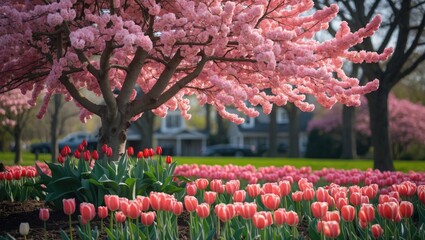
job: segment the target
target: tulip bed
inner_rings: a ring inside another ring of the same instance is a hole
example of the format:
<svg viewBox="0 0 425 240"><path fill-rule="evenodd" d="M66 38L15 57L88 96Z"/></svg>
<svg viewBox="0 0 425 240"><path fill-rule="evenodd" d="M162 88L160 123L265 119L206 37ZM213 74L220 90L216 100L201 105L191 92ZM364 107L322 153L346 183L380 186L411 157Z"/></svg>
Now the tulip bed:
<svg viewBox="0 0 425 240"><path fill-rule="evenodd" d="M177 223L183 214L187 216L188 234L190 239L375 239L425 239L425 173L413 172L406 173L395 172L325 169L314 171L307 167L297 168L290 166L256 168L250 165L240 166L177 165L170 156L163 157L161 148L147 150L135 154L131 147L118 162L109 163L107 159L110 154L108 147L104 146L104 158L100 160L98 152L88 152L83 146L72 155L68 149L62 150L59 163L40 164L36 166L37 173L23 178L14 177L22 167L15 167L0 175L0 190L8 192L25 186L34 189L35 195L25 195L29 198L44 199L48 207L39 209L39 217L48 228L50 211L61 212L64 218L68 219L69 224L61 230L61 239L179 239L181 228ZM27 226L23 224L21 234L27 236ZM4 235L2 239L11 239L12 235ZM13 197L9 201L26 199Z"/></svg>

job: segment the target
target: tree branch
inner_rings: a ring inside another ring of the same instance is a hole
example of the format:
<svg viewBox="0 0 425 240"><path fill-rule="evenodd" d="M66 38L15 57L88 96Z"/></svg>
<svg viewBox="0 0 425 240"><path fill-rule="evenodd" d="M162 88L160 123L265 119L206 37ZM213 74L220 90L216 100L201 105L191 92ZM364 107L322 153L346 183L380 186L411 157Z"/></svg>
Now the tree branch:
<svg viewBox="0 0 425 240"><path fill-rule="evenodd" d="M95 104L88 99L82 95L81 95L77 89L70 81L68 76L62 76L59 80L65 87L73 98L85 108L89 111L99 116L100 114L100 106L96 104Z"/></svg>

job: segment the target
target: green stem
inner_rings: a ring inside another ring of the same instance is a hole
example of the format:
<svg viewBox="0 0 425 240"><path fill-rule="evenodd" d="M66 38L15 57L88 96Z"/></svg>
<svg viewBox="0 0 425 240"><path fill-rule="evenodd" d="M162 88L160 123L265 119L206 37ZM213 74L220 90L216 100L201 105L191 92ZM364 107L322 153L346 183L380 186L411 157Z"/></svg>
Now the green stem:
<svg viewBox="0 0 425 240"><path fill-rule="evenodd" d="M407 240L411 240L411 234L409 224L410 226L409 221L409 220L407 217L405 220L405 224L407 231Z"/></svg>
<svg viewBox="0 0 425 240"><path fill-rule="evenodd" d="M110 224L109 228L112 233L114 221L114 211L111 211L110 220Z"/></svg>
<svg viewBox="0 0 425 240"><path fill-rule="evenodd" d="M44 225L44 239L47 239L47 234L46 221L43 221Z"/></svg>
<svg viewBox="0 0 425 240"><path fill-rule="evenodd" d="M70 236L70 240L73 240L72 227L72 223L71 214L67 215L69 216L69 226Z"/></svg>
<svg viewBox="0 0 425 240"><path fill-rule="evenodd" d="M89 239L92 240L93 238L92 237L92 233L90 223L90 221L88 221L87 226L88 227Z"/></svg>
<svg viewBox="0 0 425 240"><path fill-rule="evenodd" d="M101 220L100 226L101 224L101 232L103 232L103 226L104 228L103 224L104 226L103 221L103 217Z"/></svg>
<svg viewBox="0 0 425 240"><path fill-rule="evenodd" d="M217 217L217 240L220 236L220 220L218 216Z"/></svg>

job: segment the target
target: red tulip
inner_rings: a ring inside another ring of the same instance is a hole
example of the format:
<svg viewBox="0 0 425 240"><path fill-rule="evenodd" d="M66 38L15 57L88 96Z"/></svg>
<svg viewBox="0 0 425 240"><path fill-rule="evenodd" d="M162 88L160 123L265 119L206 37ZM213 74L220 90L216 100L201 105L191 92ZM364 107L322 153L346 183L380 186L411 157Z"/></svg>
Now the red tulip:
<svg viewBox="0 0 425 240"><path fill-rule="evenodd" d="M378 213L383 217L386 219L394 221L396 218L399 210L399 206L398 203L392 202L384 202L386 203L378 204Z"/></svg>
<svg viewBox="0 0 425 240"><path fill-rule="evenodd" d="M357 192L353 192L353 194L352 192L349 199L351 204L355 206L359 206L361 203L361 193Z"/></svg>
<svg viewBox="0 0 425 240"><path fill-rule="evenodd" d="M359 219L364 222L367 223L368 223L374 220L375 216L375 210L372 204L364 204L360 207L359 214Z"/></svg>
<svg viewBox="0 0 425 240"><path fill-rule="evenodd" d="M97 151L98 150L93 150L92 154L92 158L95 160L98 160L99 159L99 155Z"/></svg>
<svg viewBox="0 0 425 240"><path fill-rule="evenodd" d="M143 156L144 158L148 158L150 154L149 151L148 147L147 149L146 147L143 151Z"/></svg>
<svg viewBox="0 0 425 240"><path fill-rule="evenodd" d="M291 183L287 180L282 180L284 181L280 181L278 185L279 186L280 194L281 197L287 196L291 191Z"/></svg>
<svg viewBox="0 0 425 240"><path fill-rule="evenodd" d="M198 204L198 200L193 196L185 196L184 199L184 203L185 207L188 212L192 212L196 210Z"/></svg>
<svg viewBox="0 0 425 240"><path fill-rule="evenodd" d="M130 201L130 202L127 207L127 216L132 219L136 219L139 218L141 212L139 206L138 202L136 201Z"/></svg>
<svg viewBox="0 0 425 240"><path fill-rule="evenodd" d="M136 157L138 158L136 159L140 159L143 158L143 151L140 151L138 152Z"/></svg>
<svg viewBox="0 0 425 240"><path fill-rule="evenodd" d="M6 180L10 181L13 180L13 173L11 171L7 171L5 175Z"/></svg>
<svg viewBox="0 0 425 240"><path fill-rule="evenodd" d="M263 229L269 226L273 223L271 215L271 213L269 212L261 211L263 212L258 212L253 215L252 220L254 226L259 229Z"/></svg>
<svg viewBox="0 0 425 240"><path fill-rule="evenodd" d="M159 193L155 192L151 192L149 196L150 202L150 204L153 210L160 210L162 205L162 201L164 198L164 196Z"/></svg>
<svg viewBox="0 0 425 240"><path fill-rule="evenodd" d="M237 190L239 190L240 184L239 180L231 180L227 182L226 181L225 188L227 193L231 195Z"/></svg>
<svg viewBox="0 0 425 240"><path fill-rule="evenodd" d="M112 148L110 147L108 147L107 150L106 155L107 157L111 157L113 154Z"/></svg>
<svg viewBox="0 0 425 240"><path fill-rule="evenodd" d="M213 179L212 181L211 179L210 186L211 190L220 194L224 193L225 189L224 184L223 186L222 180L218 179Z"/></svg>
<svg viewBox="0 0 425 240"><path fill-rule="evenodd" d="M251 198L253 198L257 197L260 193L261 191L260 184L249 184L246 186L246 190L248 194Z"/></svg>
<svg viewBox="0 0 425 240"><path fill-rule="evenodd" d="M125 222L126 218L126 216L122 211L118 211L116 212L115 213L115 219L117 223L121 223Z"/></svg>
<svg viewBox="0 0 425 240"><path fill-rule="evenodd" d="M317 201L322 202L327 202L327 201L329 197L329 192L325 189L323 187L319 187L316 191L316 197Z"/></svg>
<svg viewBox="0 0 425 240"><path fill-rule="evenodd" d="M120 204L119 197L116 195L105 195L104 198L105 204L108 208L109 210L114 211L118 210L120 208Z"/></svg>
<svg viewBox="0 0 425 240"><path fill-rule="evenodd" d="M296 212L292 211L288 211L286 214L285 220L286 218L286 223L290 226L294 226L298 225L299 221L299 218Z"/></svg>
<svg viewBox="0 0 425 240"><path fill-rule="evenodd" d="M404 201L400 202L399 210L401 218L408 218L412 217L414 209L413 204L411 202L407 201Z"/></svg>
<svg viewBox="0 0 425 240"><path fill-rule="evenodd" d="M294 191L296 192L292 192L291 196L293 201L296 202L298 202L302 201L303 192L301 191Z"/></svg>
<svg viewBox="0 0 425 240"><path fill-rule="evenodd" d="M101 219L103 219L107 217L108 215L108 208L105 206L99 206L98 209L98 217Z"/></svg>
<svg viewBox="0 0 425 240"><path fill-rule="evenodd" d="M65 157L71 153L71 150L69 146L64 146L61 151L61 156L64 157Z"/></svg>
<svg viewBox="0 0 425 240"><path fill-rule="evenodd" d="M166 162L167 164L171 164L172 162L172 157L168 155L166 157Z"/></svg>
<svg viewBox="0 0 425 240"><path fill-rule="evenodd" d="M43 221L47 221L48 220L50 216L49 211L49 209L45 208L40 208L39 213L39 219Z"/></svg>
<svg viewBox="0 0 425 240"><path fill-rule="evenodd" d="M339 222L340 220L340 212L337 210L333 210L335 211L327 211L325 215L322 220L325 221L334 221Z"/></svg>
<svg viewBox="0 0 425 240"><path fill-rule="evenodd" d="M186 194L190 196L195 196L197 191L197 187L195 183L191 182L190 182L186 184Z"/></svg>
<svg viewBox="0 0 425 240"><path fill-rule="evenodd" d="M350 205L346 205L341 208L341 215L344 220L344 221L349 222L353 221L355 217L356 211L354 207Z"/></svg>
<svg viewBox="0 0 425 240"><path fill-rule="evenodd" d="M130 157L134 155L134 148L130 146L130 147L127 148L127 155Z"/></svg>
<svg viewBox="0 0 425 240"><path fill-rule="evenodd" d="M88 150L84 151L84 152L83 156L85 161L90 161L91 155L90 151Z"/></svg>
<svg viewBox="0 0 425 240"><path fill-rule="evenodd" d="M76 159L80 159L81 157L81 152L77 150L75 150L74 155L74 156Z"/></svg>
<svg viewBox="0 0 425 240"><path fill-rule="evenodd" d="M174 207L173 205L173 210L172 210L175 215L179 215L182 214L183 210L183 203L181 202L175 202Z"/></svg>
<svg viewBox="0 0 425 240"><path fill-rule="evenodd" d="M83 147L87 147L88 145L88 143L86 139L83 139L81 143L81 144Z"/></svg>
<svg viewBox="0 0 425 240"><path fill-rule="evenodd" d="M136 199L138 201L140 210L143 211L147 211L149 209L150 205L150 201L149 197L141 196L137 196Z"/></svg>
<svg viewBox="0 0 425 240"><path fill-rule="evenodd" d="M63 164L65 160L63 156L61 155L60 154L57 158L57 162L61 164Z"/></svg>
<svg viewBox="0 0 425 240"><path fill-rule="evenodd" d="M262 188L263 192L263 193L267 194L272 193L278 195L280 195L280 191L279 186L274 182L272 183L268 182L270 183L265 183Z"/></svg>
<svg viewBox="0 0 425 240"><path fill-rule="evenodd" d="M148 226L152 225L154 221L156 216L156 212L152 211L150 212L142 212L141 215L141 221L144 226Z"/></svg>
<svg viewBox="0 0 425 240"><path fill-rule="evenodd" d="M209 182L208 179L204 178L199 178L195 180L196 187L201 190L205 190L208 186Z"/></svg>
<svg viewBox="0 0 425 240"><path fill-rule="evenodd" d="M77 148L77 151L81 153L81 151L82 153L85 149L84 145L80 144L79 144Z"/></svg>
<svg viewBox="0 0 425 240"><path fill-rule="evenodd" d="M279 226L283 225L286 221L286 210L284 208L280 208L275 211L274 211L273 215L274 219L274 223Z"/></svg>
<svg viewBox="0 0 425 240"><path fill-rule="evenodd" d="M162 147L161 146L157 146L156 149L156 154L158 155L162 155Z"/></svg>
<svg viewBox="0 0 425 240"><path fill-rule="evenodd" d="M87 221L91 221L96 215L96 213L94 205L92 203L88 203L84 202L80 204L80 212L82 219L86 220Z"/></svg>
<svg viewBox="0 0 425 240"><path fill-rule="evenodd" d="M245 202L241 207L239 213L242 218L247 219L252 219L252 218L257 211L257 207L256 203L249 203Z"/></svg>
<svg viewBox="0 0 425 240"><path fill-rule="evenodd" d="M262 197L261 198L262 202L266 208L270 210L274 210L277 209L280 203L280 197L278 195L274 194L264 194L260 196Z"/></svg>
<svg viewBox="0 0 425 240"><path fill-rule="evenodd" d="M206 191L205 193L204 191L204 201L209 204L213 204L216 200L217 193L215 192L210 191Z"/></svg>
<svg viewBox="0 0 425 240"><path fill-rule="evenodd" d="M65 214L67 215L71 215L75 212L76 208L76 205L75 198L70 198L72 199L63 199L63 209Z"/></svg>
<svg viewBox="0 0 425 240"><path fill-rule="evenodd" d="M153 148L150 148L148 149L149 153L149 157L153 157L154 156L154 152Z"/></svg>
<svg viewBox="0 0 425 240"><path fill-rule="evenodd" d="M311 205L311 211L314 217L318 219L322 219L326 214L326 213L328 210L328 206L327 202L313 202Z"/></svg>
<svg viewBox="0 0 425 240"><path fill-rule="evenodd" d="M101 148L103 153L106 154L108 149L108 145L107 144L103 144Z"/></svg>
<svg viewBox="0 0 425 240"><path fill-rule="evenodd" d="M209 216L210 212L210 205L209 205L206 203L202 203L200 204L196 207L196 211L197 215L201 218L205 218Z"/></svg>
<svg viewBox="0 0 425 240"><path fill-rule="evenodd" d="M233 196L233 201L236 202L243 202L245 200L246 196L246 191L244 190L238 190L234 192L232 198Z"/></svg>
<svg viewBox="0 0 425 240"><path fill-rule="evenodd" d="M230 204L225 205L227 204L219 203L221 204L216 205L214 210L215 212L215 213L221 221L225 222L232 219L235 215L236 213L234 205Z"/></svg>
<svg viewBox="0 0 425 240"><path fill-rule="evenodd" d="M323 225L323 229L322 229L325 236L329 238L336 238L339 236L340 232L340 227L339 222L335 221L324 221L322 227Z"/></svg>
<svg viewBox="0 0 425 240"><path fill-rule="evenodd" d="M381 237L382 233L383 235L383 230L381 226L378 224L373 224L371 227L371 231L374 238L376 239L380 237Z"/></svg>

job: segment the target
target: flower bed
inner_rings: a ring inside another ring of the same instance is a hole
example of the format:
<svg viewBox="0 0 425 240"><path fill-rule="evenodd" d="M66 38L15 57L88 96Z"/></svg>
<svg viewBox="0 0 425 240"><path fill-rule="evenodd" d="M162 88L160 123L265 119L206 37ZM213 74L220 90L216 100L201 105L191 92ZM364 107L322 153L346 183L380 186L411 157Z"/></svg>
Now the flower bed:
<svg viewBox="0 0 425 240"><path fill-rule="evenodd" d="M94 239L101 238L118 239L122 237L126 239L176 239L180 238L201 239L240 239L299 238L322 239L326 238L355 239L377 238L389 239L395 236L399 239L425 239L423 224L425 220L425 174L413 172L406 173L394 172L324 169L314 172L308 166L298 169L293 166L256 168L252 166L222 166L188 165L177 166L168 155L163 160L160 147L155 152L149 149L134 156L132 149L116 163L99 160L95 152L89 153L83 147L78 159L65 152L63 161L59 164L48 164L51 173L38 167L37 185L44 186L43 191L51 207L56 209L53 216L60 214L65 221L69 219L71 225L61 225L60 236L64 239L71 238ZM40 218L45 220L47 228L53 223L45 214L50 212L43 209L40 213ZM18 181L4 178L0 186L7 186L6 181ZM185 236L181 234L182 229L187 229ZM178 223L187 222L187 228ZM61 187L65 182L67 190Z"/></svg>

